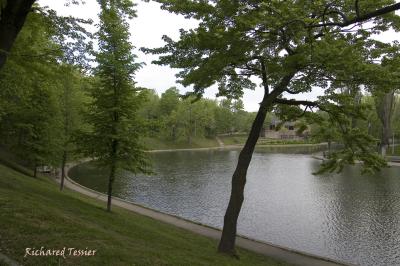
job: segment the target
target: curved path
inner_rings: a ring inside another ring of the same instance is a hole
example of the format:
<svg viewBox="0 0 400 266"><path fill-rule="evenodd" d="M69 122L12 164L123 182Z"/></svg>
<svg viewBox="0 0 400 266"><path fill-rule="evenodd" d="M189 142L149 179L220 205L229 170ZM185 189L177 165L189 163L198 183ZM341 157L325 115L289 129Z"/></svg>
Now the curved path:
<svg viewBox="0 0 400 266"><path fill-rule="evenodd" d="M266 243L254 240L241 236L237 236L236 241L236 245L242 248L295 265L320 266L349 265L341 262L336 262L327 258L320 257L313 255ZM208 226L190 221L182 218L157 211L113 196L112 205L120 207L152 218L187 230L213 239L220 239L221 234L221 230ZM106 202L107 200L107 195L85 187L68 178L68 170L75 165L70 165L67 170L67 175L64 183L66 187L87 196ZM57 179L58 183L61 180Z"/></svg>

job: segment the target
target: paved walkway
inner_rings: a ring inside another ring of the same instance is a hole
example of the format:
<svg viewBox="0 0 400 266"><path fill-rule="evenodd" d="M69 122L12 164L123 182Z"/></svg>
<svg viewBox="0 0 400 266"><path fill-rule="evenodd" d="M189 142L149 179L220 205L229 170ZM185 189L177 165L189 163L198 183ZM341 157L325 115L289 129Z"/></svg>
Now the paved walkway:
<svg viewBox="0 0 400 266"><path fill-rule="evenodd" d="M335 262L329 259L308 254L282 247L249 239L241 236L237 236L236 241L236 245L242 248L295 265L320 266L350 265L338 262ZM221 230L197 223L175 216L156 211L119 198L113 197L112 204L134 212L187 230L213 239L220 239ZM75 191L93 198L106 202L107 200L107 195L98 192L85 187L75 182L67 177L65 180L65 186Z"/></svg>

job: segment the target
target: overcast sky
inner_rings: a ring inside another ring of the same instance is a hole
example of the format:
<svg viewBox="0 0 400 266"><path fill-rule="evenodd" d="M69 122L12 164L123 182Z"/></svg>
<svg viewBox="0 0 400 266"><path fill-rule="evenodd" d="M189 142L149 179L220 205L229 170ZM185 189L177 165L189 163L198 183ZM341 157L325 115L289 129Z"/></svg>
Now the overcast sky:
<svg viewBox="0 0 400 266"><path fill-rule="evenodd" d="M161 38L163 35L167 35L177 40L181 28L187 29L195 27L197 25L196 21L190 21L181 16L170 13L161 9L160 4L152 2L148 3L141 1L135 1L138 3L137 8L137 17L131 21L131 42L137 48L135 52L138 57L138 61L146 63L144 67L137 72L135 80L138 86L154 89L160 94L169 88L174 86L178 87L182 94L191 88L184 88L180 85L176 83L175 75L178 71L165 66L157 66L150 63L157 57L146 55L137 50L138 48L143 47L151 48L163 46L164 43ZM71 15L82 18L91 19L96 23L98 22L99 7L96 0L86 0L86 5L64 7L64 1L46 0L39 0L40 6L48 6L52 9L56 10L60 15ZM263 96L263 90L258 88L254 91L246 90L243 98L244 106L247 111L258 111L258 104L261 100ZM210 98L215 98L217 88L210 88L205 92L205 97ZM397 34L387 33L379 38L387 40L399 39ZM314 99L321 91L316 90L307 95L303 95L302 98Z"/></svg>

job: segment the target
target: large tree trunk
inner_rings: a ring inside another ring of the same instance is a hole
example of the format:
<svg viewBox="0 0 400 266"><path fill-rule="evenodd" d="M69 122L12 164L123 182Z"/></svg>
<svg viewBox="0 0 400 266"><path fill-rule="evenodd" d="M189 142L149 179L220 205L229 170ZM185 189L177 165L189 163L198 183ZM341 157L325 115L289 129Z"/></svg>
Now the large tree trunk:
<svg viewBox="0 0 400 266"><path fill-rule="evenodd" d="M66 176L65 172L65 168L67 160L67 151L65 150L64 149L63 153L61 169L61 175L60 190L62 191L64 187L64 184L65 174Z"/></svg>
<svg viewBox="0 0 400 266"><path fill-rule="evenodd" d="M238 163L232 178L231 190L231 194L227 209L224 218L224 224L221 239L217 251L231 255L236 255L235 248L235 243L237 226L237 222L244 198L244 190L246 182L247 172L255 146L258 140L267 112L273 105L276 99L287 87L296 72L295 70L294 72L290 73L285 76L270 94L269 91L265 72L263 75L263 81L265 93L247 140L239 156Z"/></svg>
<svg viewBox="0 0 400 266"><path fill-rule="evenodd" d="M11 49L13 44L24 24L27 16L30 11L35 0L8 0L5 8L1 11L0 20L0 71L5 63L9 52Z"/></svg>
<svg viewBox="0 0 400 266"><path fill-rule="evenodd" d="M236 236L237 222L244 198L244 189L246 181L247 172L255 146L260 135L260 132L266 116L267 110L265 103L266 96L265 96L254 121L246 143L239 156L238 163L232 178L231 195L224 219L224 225L221 238L218 249L219 252L227 253L235 256L235 240Z"/></svg>

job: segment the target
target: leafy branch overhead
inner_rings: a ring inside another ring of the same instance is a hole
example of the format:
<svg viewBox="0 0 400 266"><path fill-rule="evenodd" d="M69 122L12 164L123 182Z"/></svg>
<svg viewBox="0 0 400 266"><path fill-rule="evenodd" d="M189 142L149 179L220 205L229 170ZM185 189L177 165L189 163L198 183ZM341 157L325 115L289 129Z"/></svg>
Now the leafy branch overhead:
<svg viewBox="0 0 400 266"><path fill-rule="evenodd" d="M164 35L165 46L153 49L141 48L144 52L160 55L154 64L167 65L180 70L176 77L183 86L193 86L193 94L202 95L206 89L213 85L217 85L219 90L218 95L233 98L240 98L246 89L254 89L260 86L266 94L260 104L260 112L266 112L278 103L281 117L309 115L319 110L327 112L335 118L334 122L346 128L340 131L347 147L342 153L332 158L336 166L330 169L341 168L342 158L348 157L366 162L366 169L376 169L382 165L380 160L372 160L368 156L375 157L373 150L365 150L364 146L375 146L376 140L357 133L351 126L351 120L362 119L361 106L357 105L341 92L381 86L393 87L399 85L399 76L378 63L382 58L398 52L397 44L386 44L371 38L372 34L377 34L390 28L397 30L400 25L399 17L392 12L400 8L400 4L390 1L343 1L339 3L328 1L190 1L156 0L161 4L163 9L198 21L198 28L180 31L180 40L176 41ZM321 97L314 103L307 101L300 102L285 99L286 95L294 94L299 95L313 91L317 87L322 88L325 96ZM283 108L282 104L295 106L291 108ZM367 28L360 24L371 21Z"/></svg>

